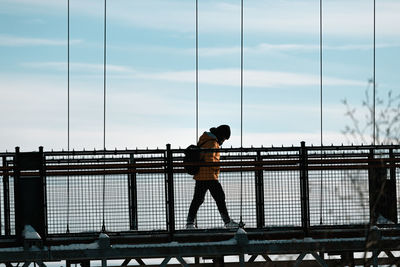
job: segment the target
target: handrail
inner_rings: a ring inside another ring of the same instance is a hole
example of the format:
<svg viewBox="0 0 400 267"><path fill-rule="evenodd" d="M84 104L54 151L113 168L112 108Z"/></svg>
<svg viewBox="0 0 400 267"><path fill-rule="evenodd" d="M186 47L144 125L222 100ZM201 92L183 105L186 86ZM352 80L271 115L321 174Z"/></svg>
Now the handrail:
<svg viewBox="0 0 400 267"><path fill-rule="evenodd" d="M72 175L83 175L118 174L141 173L149 173L153 172L157 173L164 172L165 162L136 163L132 164L127 163L115 164L104 164L99 161L99 164L67 165L47 165L45 168L47 175L55 176ZM255 171L259 170L270 171L282 170L283 171L299 169L299 166L295 167L288 166L299 165L300 160L267 160L255 161L225 161L217 163L209 162L210 163L199 162L189 163L177 162L173 162L174 172L182 173L183 171L179 169L188 166L212 167L221 166L221 171L238 171L237 166L245 167L244 171ZM393 158L371 159L367 158L359 159L349 159L312 159L308 160L309 170L325 170L348 169L366 169L382 167L382 163L386 167L400 167L400 158ZM0 167L0 175L8 175L13 176L14 169L11 165L7 167ZM21 176L27 176L36 174L38 173L33 171L27 172L22 171Z"/></svg>

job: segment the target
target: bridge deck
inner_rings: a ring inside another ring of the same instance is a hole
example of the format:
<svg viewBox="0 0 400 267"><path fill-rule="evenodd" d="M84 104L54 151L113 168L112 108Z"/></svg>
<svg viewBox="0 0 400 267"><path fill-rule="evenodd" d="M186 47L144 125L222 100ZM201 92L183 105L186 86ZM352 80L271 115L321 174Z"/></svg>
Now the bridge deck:
<svg viewBox="0 0 400 267"><path fill-rule="evenodd" d="M379 251L397 249L400 225L398 224L399 210L397 203L400 151L399 146L345 146L307 147L303 145L298 147L266 148L241 148L221 149L221 162L217 164L221 167L220 181L225 191L227 204L231 217L238 221L242 218L246 224L247 238L246 250L240 250L237 244L230 246L227 253L218 250L212 243L233 241L235 233L224 229L214 202L209 194L197 215L198 230L191 231L185 230L186 217L194 189L194 180L184 172L183 149L131 150L93 151L62 151L38 152L40 165L31 167L33 154L18 152L0 154L2 159L0 168L1 200L0 261L5 261L12 249L20 256L45 260L58 259L53 252L42 250L35 252L17 251L22 245L21 226L30 221L21 211L26 204L30 208L31 201L26 201L19 190L30 179L37 176L43 197L43 203L36 208L43 225L36 225L44 246L49 249L67 245L96 243L100 232L108 234L112 247L108 248L109 259L126 254L114 250L120 246L132 246L146 243L154 249L162 243L170 249L173 241L191 250L191 256L202 256L210 254L195 248L195 242L213 247L221 255L241 254L274 253L311 251L365 251L371 225L379 224ZM74 253L65 250L64 259L73 259ZM129 247L130 254L138 256L134 247ZM87 254L97 258L95 250ZM148 257L157 257L157 253ZM356 246L350 245L354 241Z"/></svg>

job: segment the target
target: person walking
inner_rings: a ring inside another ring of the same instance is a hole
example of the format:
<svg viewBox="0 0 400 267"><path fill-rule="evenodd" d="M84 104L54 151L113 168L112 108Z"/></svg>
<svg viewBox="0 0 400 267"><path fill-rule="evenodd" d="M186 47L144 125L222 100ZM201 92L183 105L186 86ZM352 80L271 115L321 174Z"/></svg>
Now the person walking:
<svg viewBox="0 0 400 267"><path fill-rule="evenodd" d="M220 214L226 228L238 228L240 225L231 219L228 213L225 200L225 194L221 185L218 180L220 170L220 166L203 166L205 167L200 167L198 173L194 175L195 182L195 187L193 199L190 206L187 219L186 229L195 229L194 221L199 208L203 202L207 191L209 190L217 205ZM210 128L210 132L204 132L199 139L198 146L204 149L219 149L225 140L229 140L231 133L229 125L219 125L221 126ZM210 151L208 152L202 152L200 157L203 162L220 162L220 155L219 151Z"/></svg>

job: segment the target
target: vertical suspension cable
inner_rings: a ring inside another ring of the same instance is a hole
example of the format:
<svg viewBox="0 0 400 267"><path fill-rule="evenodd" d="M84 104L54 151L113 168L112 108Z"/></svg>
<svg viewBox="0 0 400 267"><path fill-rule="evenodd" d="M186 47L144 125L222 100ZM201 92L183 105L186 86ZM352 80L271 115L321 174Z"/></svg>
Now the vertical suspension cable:
<svg viewBox="0 0 400 267"><path fill-rule="evenodd" d="M375 145L376 141L376 78L375 74L376 66L376 0L374 0L373 3L373 145Z"/></svg>
<svg viewBox="0 0 400 267"><path fill-rule="evenodd" d="M243 0L241 0L241 134L241 140L240 142L242 148L243 146Z"/></svg>
<svg viewBox="0 0 400 267"><path fill-rule="evenodd" d="M195 113L196 119L196 136L195 143L196 145L199 139L198 132L199 134L199 118L198 120L199 114L199 97L198 78L198 29L198 0L196 0L195 3L195 36L196 34L195 41L195 51L196 55L195 62L196 67L195 72L195 81L196 109ZM197 217L196 215L195 222L196 228L197 226Z"/></svg>
<svg viewBox="0 0 400 267"><path fill-rule="evenodd" d="M199 118L199 99L198 80L198 0L196 0L196 138L195 142L197 143L198 139L199 121L198 116Z"/></svg>
<svg viewBox="0 0 400 267"><path fill-rule="evenodd" d="M319 34L320 40L320 135L321 155L321 159L322 161L322 157L323 135L323 84L323 29L322 4L322 0L320 0L319 21L320 30ZM323 192L322 170L322 169L321 168L320 175L320 224L322 224L322 214Z"/></svg>
<svg viewBox="0 0 400 267"><path fill-rule="evenodd" d="M67 159L67 164L69 167L70 161L70 157L69 153L70 149L70 2L71 1L67 0L67 152L68 150ZM67 184L67 219L66 232L69 233L69 217L70 201L69 196L70 198L70 192L69 169L68 167Z"/></svg>
<svg viewBox="0 0 400 267"><path fill-rule="evenodd" d="M322 22L323 24L322 18L322 0L320 0L320 47L320 139L321 147L323 144L323 97L323 30L322 26L323 28Z"/></svg>
<svg viewBox="0 0 400 267"><path fill-rule="evenodd" d="M241 124L240 139L241 155L241 159L242 161L243 147L243 64L243 48L244 44L243 39L243 1L245 0L241 0L241 72L240 70L241 76L241 104L240 102L241 108ZM240 225L243 226L243 218L242 213L243 207L242 201L243 203L243 174L241 170L240 175Z"/></svg>
<svg viewBox="0 0 400 267"><path fill-rule="evenodd" d="M106 0L104 0L104 45L103 43L104 51L103 60L104 64L103 65L103 147L105 151L106 133L106 15L107 17L106 10Z"/></svg>
<svg viewBox="0 0 400 267"><path fill-rule="evenodd" d="M103 149L104 153L103 157L104 163L105 166L105 162L106 146L105 144L106 140L106 21L107 15L106 11L107 9L107 5L106 7L107 0L104 0L104 41L103 48L104 46L103 63L103 95ZM102 231L105 232L105 174L103 174L103 202L102 223ZM104 165L104 169L105 171L105 167Z"/></svg>

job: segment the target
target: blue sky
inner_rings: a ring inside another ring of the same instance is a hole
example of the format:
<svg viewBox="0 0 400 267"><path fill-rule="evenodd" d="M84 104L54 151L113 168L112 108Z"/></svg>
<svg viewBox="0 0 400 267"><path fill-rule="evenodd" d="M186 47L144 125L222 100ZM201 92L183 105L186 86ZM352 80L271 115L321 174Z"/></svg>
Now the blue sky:
<svg viewBox="0 0 400 267"><path fill-rule="evenodd" d="M195 140L195 0L109 0L107 4L107 77L106 148L164 147L167 142L174 147L185 147ZM244 0L244 109L243 138L244 146L296 145L303 140L310 144L320 144L319 23L319 0ZM13 150L15 146L21 146L22 150L32 150L42 145L47 149L67 149L67 0L0 0L0 141L0 150ZM346 110L340 100L346 99L355 107L360 106L367 84L373 73L373 0L324 0L323 5L324 22L323 27L323 137L326 144L339 144L348 142L340 132L348 122L344 114ZM240 146L240 0L221 1L199 0L199 127L201 132L219 124L230 124L234 133L226 145ZM103 2L99 0L70 0L70 39L70 95L71 107L70 128L71 148L81 149L103 148ZM380 95L390 90L399 93L400 41L400 1L377 0L376 79Z"/></svg>

